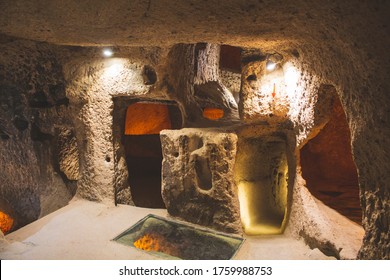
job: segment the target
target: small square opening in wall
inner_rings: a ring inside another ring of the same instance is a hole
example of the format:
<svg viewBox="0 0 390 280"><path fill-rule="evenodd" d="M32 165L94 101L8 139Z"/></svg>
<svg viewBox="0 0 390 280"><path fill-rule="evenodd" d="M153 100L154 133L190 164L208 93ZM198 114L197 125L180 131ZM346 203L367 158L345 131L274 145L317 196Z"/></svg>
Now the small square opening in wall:
<svg viewBox="0 0 390 280"><path fill-rule="evenodd" d="M241 73L241 48L228 45L222 45L220 51L220 68L223 69L229 70L236 73Z"/></svg>
<svg viewBox="0 0 390 280"><path fill-rule="evenodd" d="M140 249L157 256L170 259L182 259L191 260L214 259L227 260L233 258L241 246L244 240L242 238L194 226L165 219L161 217L150 214L142 219L134 225L112 240L122 244Z"/></svg>

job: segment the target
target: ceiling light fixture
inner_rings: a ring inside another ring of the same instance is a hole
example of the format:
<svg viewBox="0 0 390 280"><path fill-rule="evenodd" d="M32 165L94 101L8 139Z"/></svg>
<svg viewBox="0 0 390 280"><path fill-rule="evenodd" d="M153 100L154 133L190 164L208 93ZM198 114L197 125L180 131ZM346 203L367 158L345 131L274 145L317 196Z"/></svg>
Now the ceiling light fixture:
<svg viewBox="0 0 390 280"><path fill-rule="evenodd" d="M275 69L276 65L277 64L272 61L267 61L266 64L266 69L269 71L273 71Z"/></svg>
<svg viewBox="0 0 390 280"><path fill-rule="evenodd" d="M112 57L114 53L112 49L108 48L104 48L102 54L103 52L103 56L109 58L107 57Z"/></svg>
<svg viewBox="0 0 390 280"><path fill-rule="evenodd" d="M281 54L277 53L272 53L274 54L268 54L266 60L266 69L269 71L273 71L280 62L282 61L283 57Z"/></svg>

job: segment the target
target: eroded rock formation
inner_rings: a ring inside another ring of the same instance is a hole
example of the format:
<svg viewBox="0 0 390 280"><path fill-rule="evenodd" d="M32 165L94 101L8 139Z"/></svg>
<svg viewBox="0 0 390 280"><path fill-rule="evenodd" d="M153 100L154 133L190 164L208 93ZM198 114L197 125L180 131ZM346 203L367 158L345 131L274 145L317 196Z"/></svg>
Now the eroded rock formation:
<svg viewBox="0 0 390 280"><path fill-rule="evenodd" d="M365 236L358 258L389 258L390 251L389 216L390 124L389 103L389 24L390 4L386 1L298 1L290 2L249 0L245 2L232 0L195 3L188 1L117 1L115 6L106 1L85 2L69 1L60 5L55 1L3 1L0 5L0 26L2 53L0 60L0 166L1 194L13 207L20 226L64 205L76 190L73 179L77 179L77 195L91 200L132 202L127 176L127 166L120 143L121 127L112 124L124 116L116 115L114 98L119 97L176 101L182 112L184 127L221 127L237 120L233 99L238 105L240 113L247 124L264 122L277 123L283 120L295 133L297 157L300 149L325 126L326 119L317 114L318 105L323 103L318 93L323 85L332 85L340 98L351 134L352 154L357 170ZM333 252L352 244L326 243L335 236L317 223L304 204L316 207L306 195L305 183L297 175L291 209L291 232ZM265 60L244 61L241 75L234 71L218 73L218 44L237 46L245 51L254 50L261 54L280 53L284 60L278 71L283 71L284 78L275 82L264 77ZM74 132L79 153L79 176L74 168L68 169L66 162L76 162L75 155L56 150L58 135L65 129ZM219 104L227 113L227 119L218 122L202 119L202 109ZM104 45L118 46L116 59L101 59L100 47ZM283 93L280 110L273 106L274 83L276 94ZM356 255L356 251L345 255L341 250L340 258ZM61 165L57 159L57 152L63 155ZM80 46L76 47L57 46L53 44ZM306 220L295 224L299 217ZM34 40L27 41L7 36ZM239 80L243 83L225 81Z"/></svg>
<svg viewBox="0 0 390 280"><path fill-rule="evenodd" d="M47 44L16 40L3 36L1 40L1 46L3 53L0 58L0 131L1 136L0 153L0 197L7 201L12 212L2 209L14 218L13 230L23 226L67 204L75 190L75 185L71 178L67 178L58 161L59 152L57 148L58 140L63 129L73 129L68 105L69 101L65 94L65 82L62 71L62 66L57 57L56 48Z"/></svg>
<svg viewBox="0 0 390 280"><path fill-rule="evenodd" d="M164 201L170 214L188 221L228 232L238 233L242 231L241 227L237 191L235 185L233 172L236 152L237 140L236 134L223 132L216 130L184 129L176 131L163 130L161 136L163 151L162 192Z"/></svg>

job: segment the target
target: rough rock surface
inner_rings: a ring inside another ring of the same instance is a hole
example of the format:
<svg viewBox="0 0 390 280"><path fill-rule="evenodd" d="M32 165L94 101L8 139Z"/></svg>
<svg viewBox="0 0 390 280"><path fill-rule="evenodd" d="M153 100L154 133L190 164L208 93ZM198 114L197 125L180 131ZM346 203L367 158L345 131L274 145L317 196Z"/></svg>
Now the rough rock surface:
<svg viewBox="0 0 390 280"><path fill-rule="evenodd" d="M295 145L295 135L290 122L280 123L277 125L272 125L264 121L262 124L242 126L235 127L238 138L238 150L236 158L234 175L239 194L241 215L242 223L246 234L278 234L283 232L289 217L292 195L294 184L296 160L294 155Z"/></svg>
<svg viewBox="0 0 390 280"><path fill-rule="evenodd" d="M175 131L165 129L160 133L163 150L162 187L162 195L169 214L187 221L227 232L238 233L242 232L240 219L238 198L233 176L233 172L236 152L237 138L236 134L223 132L216 130L183 129Z"/></svg>
<svg viewBox="0 0 390 280"><path fill-rule="evenodd" d="M241 73L236 73L226 70L221 70L220 76L221 80L221 81L230 91L232 93L235 100L238 105L239 102L239 97L241 86Z"/></svg>
<svg viewBox="0 0 390 280"><path fill-rule="evenodd" d="M364 218L363 222L366 226L366 233L363 240L364 244L369 244L372 246L363 246L359 253L359 257L370 259L389 259L390 252L389 231L389 217L390 205L389 200L381 200L382 197L389 197L389 193L388 190L380 190L376 191L367 191L362 199ZM375 223L370 223L371 218ZM374 248L380 248L380 250L374 250Z"/></svg>
<svg viewBox="0 0 390 280"><path fill-rule="evenodd" d="M298 237L302 237L311 248L317 248L327 255L332 256L338 259L357 259L362 242L364 231L360 226L341 215L337 212L323 205L323 203L311 196L305 185L305 181L302 179L299 169L296 176L292 200L291 212L288 224L286 230L286 234Z"/></svg>
<svg viewBox="0 0 390 280"><path fill-rule="evenodd" d="M4 250L9 243L7 241L2 231L0 229L0 251L4 251Z"/></svg>
<svg viewBox="0 0 390 280"><path fill-rule="evenodd" d="M283 69L277 66L277 68L273 71L268 71L266 68L266 56L257 50L245 50L242 59L243 62L241 86L240 105L240 116L245 121L253 121L271 118L275 116L282 120L288 118L289 107L290 103L289 97L285 89L285 85Z"/></svg>
<svg viewBox="0 0 390 280"><path fill-rule="evenodd" d="M75 133L78 149L84 151L80 156L80 178L77 191L78 195L93 200L114 200L118 203L133 204L129 188L127 166L124 149L121 145L121 139L124 129L124 119L127 106L136 101L157 102L169 102L173 100L180 106L185 122L189 125L194 125L194 120L207 123L212 123L203 119L201 109L211 104L216 104L225 108L228 116L230 111L237 111L234 98L230 92L220 81L218 64L219 60L219 45L203 45L196 50L195 45L178 45L169 49L153 48L117 48L115 58L102 59L95 49L71 50L63 58L65 78L68 83L66 90L72 110L72 119L76 128ZM210 91L215 93L209 96L204 94ZM193 71L197 60L197 72ZM214 122L213 126L219 124Z"/></svg>
<svg viewBox="0 0 390 280"><path fill-rule="evenodd" d="M77 145L77 141L72 130L64 128L59 131L57 144L59 165L60 169L66 176L70 180L79 180L79 153Z"/></svg>
<svg viewBox="0 0 390 280"><path fill-rule="evenodd" d="M389 96L390 86L388 75L390 68L388 47L390 43L390 26L388 22L390 11L390 1L307 1L303 0L289 1L250 0L246 1L226 0L221 6L221 1L131 1L119 0L114 3L98 0L91 2L46 0L42 1L13 0L0 2L0 32L9 35L60 44L101 46L106 45L159 46L169 47L177 43L189 43L204 42L228 44L245 48L260 48L262 52L277 52L290 54L295 58L283 66L294 65L294 71L283 70L292 77L287 84L303 90L290 90L293 96L289 114L298 135L297 140L299 148L306 142L315 125L313 117L317 90L323 84L335 86L344 108L351 133L352 152L359 176L360 197L364 215L363 223L366 233L359 258L390 258L388 247L390 242L389 219L389 209L390 131ZM102 146L95 144L78 146L88 153L94 153L94 149L103 149L108 142L104 141ZM9 124L0 123L0 138L8 138L11 133ZM15 162L23 174L36 174L37 169L25 168L22 163ZM83 75L93 80L97 77L92 74L96 68L85 67ZM23 143L15 147L8 147L13 151L23 151ZM88 104L84 109L92 114L94 107ZM33 157L26 153L26 162L35 162ZM1 163L10 162L12 157L3 157ZM177 75L181 75L183 68L174 68ZM176 96L192 92L176 91ZM17 120L17 125L22 128L24 123ZM11 117L7 116L5 123L10 123ZM187 60L179 60L181 65ZM97 154L100 161L101 152ZM36 200L32 194L31 200Z"/></svg>
<svg viewBox="0 0 390 280"><path fill-rule="evenodd" d="M61 171L57 157L57 140L61 129L72 129L68 104L68 100L65 95L65 83L62 73L62 66L56 58L56 49L46 44L13 39L1 36L0 45L2 49L2 54L0 58L0 180L0 197L5 200L12 209L12 215L15 221L14 230L67 204L73 195L74 184L68 180Z"/></svg>
<svg viewBox="0 0 390 280"><path fill-rule="evenodd" d="M165 96L158 91L154 95L150 94L154 85L145 80L145 65L149 65L154 61L158 60L158 49L144 49L136 48L118 51L120 57L109 59L103 59L92 50L85 50L81 53L73 51L64 58L64 73L68 84L66 91L72 110L71 116L76 128L75 133L78 148L84 152L80 154L80 179L77 185L77 194L82 197L97 201L109 201L114 202L116 196L120 197L119 202L131 203L127 181L127 168L123 157L125 152L117 148L124 130L124 120L126 105L117 110L124 115L115 115L115 122L119 119L120 123L114 123L114 98L121 97L127 98ZM132 59L128 58L128 52L132 52Z"/></svg>
<svg viewBox="0 0 390 280"><path fill-rule="evenodd" d="M76 129L74 130L78 149L84 151L80 155L79 166L79 178L77 191L78 195L93 200L114 200L118 203L133 204L129 188L127 167L124 150L121 144L121 139L124 129L123 125L127 106L136 101L159 102L167 102L176 101L185 117L184 121L190 125L194 125L194 120L207 121L203 119L201 109L208 105L221 106L225 108L228 116L230 111L237 111L234 98L228 89L220 82L219 55L219 45L202 45L198 47L194 45L178 45L169 49L153 48L117 48L114 58L102 58L96 50L91 48L65 50L62 59L65 76L67 82L66 93L72 112L71 116ZM209 96L205 93L210 91L215 93ZM197 60L197 72L193 71ZM214 126L219 124L214 122Z"/></svg>
<svg viewBox="0 0 390 280"><path fill-rule="evenodd" d="M228 88L223 84L220 72L219 62L220 54L220 46L216 44L200 43L198 44L179 44L175 45L170 49L165 78L166 86L169 90L169 96L179 104L182 110L184 127L218 127L222 125L229 125L233 121L238 119L237 103L233 95ZM203 109L207 107L218 108L224 110L224 117L217 122L203 118Z"/></svg>
<svg viewBox="0 0 390 280"><path fill-rule="evenodd" d="M328 116L330 113L330 119L325 126L316 137L310 140L300 151L300 159L302 170L302 175L310 192L317 198L326 204L357 223L361 225L362 219L362 213L360 205L359 196L358 176L352 156L350 142L350 134L344 111L338 98L334 102L332 110L328 111Z"/></svg>

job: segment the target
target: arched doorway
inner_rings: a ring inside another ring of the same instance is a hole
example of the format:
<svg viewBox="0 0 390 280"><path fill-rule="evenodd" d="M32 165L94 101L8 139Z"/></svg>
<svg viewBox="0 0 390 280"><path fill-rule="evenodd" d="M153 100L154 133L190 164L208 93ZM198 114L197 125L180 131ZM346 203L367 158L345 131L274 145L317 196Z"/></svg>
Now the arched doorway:
<svg viewBox="0 0 390 280"><path fill-rule="evenodd" d="M301 149L300 154L302 174L307 184L308 189L314 196L325 204L356 223L361 224L362 220L362 211L360 206L358 178L356 167L353 160L351 148L351 139L350 132L343 107L337 95L335 94L332 111L328 122L318 134L317 136L312 139Z"/></svg>

